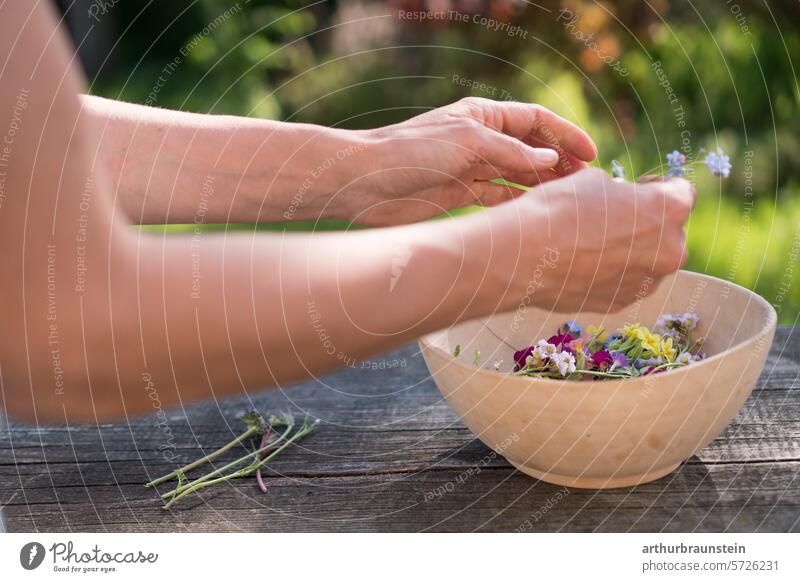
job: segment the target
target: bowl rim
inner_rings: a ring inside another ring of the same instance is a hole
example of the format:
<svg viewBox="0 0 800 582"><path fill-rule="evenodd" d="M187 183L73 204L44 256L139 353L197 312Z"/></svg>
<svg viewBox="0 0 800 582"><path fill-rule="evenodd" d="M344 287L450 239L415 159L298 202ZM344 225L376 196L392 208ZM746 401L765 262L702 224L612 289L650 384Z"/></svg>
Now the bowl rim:
<svg viewBox="0 0 800 582"><path fill-rule="evenodd" d="M692 370L696 370L729 355L762 337L773 332L777 324L777 313L772 305L759 294L736 283L706 274L685 270L678 270L675 274L684 274L694 277L723 282L745 292L753 300L765 307L768 315L767 320L763 327L749 339L743 340L723 351L691 365L665 371L657 375L599 381L602 386L607 387L623 384L633 386L639 383L657 381L665 377L674 377L680 374L685 374ZM582 382L563 379L523 376L515 376L510 374L465 363L443 349L434 345L430 338L439 334L454 326L450 326L424 335L417 340L424 353L426 349L442 355L460 368L492 377L526 381L534 383L543 383L551 386L562 385L572 385L585 388L589 386L596 386L597 382ZM493 316L489 315L477 320ZM464 323L468 320L456 324Z"/></svg>

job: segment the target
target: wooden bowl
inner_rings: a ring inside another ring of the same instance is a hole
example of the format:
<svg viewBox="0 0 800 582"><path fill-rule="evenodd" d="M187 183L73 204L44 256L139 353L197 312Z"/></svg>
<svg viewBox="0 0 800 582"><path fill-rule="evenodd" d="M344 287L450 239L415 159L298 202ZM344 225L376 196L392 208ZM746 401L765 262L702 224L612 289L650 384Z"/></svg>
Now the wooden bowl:
<svg viewBox="0 0 800 582"><path fill-rule="evenodd" d="M554 484L585 488L609 488L630 486L658 479L677 469L678 465L712 441L735 416L751 392L762 369L774 335L777 317L771 305L757 294L730 282L681 270L663 281L653 294L616 314L576 313L554 313L530 307L463 323L421 338L420 347L434 381L454 411L474 434L524 473ZM695 312L701 317L695 337L705 336L706 360L675 370L634 379L581 382L511 376L513 352L551 334L566 321L575 319L582 325L603 325L609 331L634 322L653 327L661 314ZM475 350L480 351L480 365L474 365ZM453 355L456 345L462 346L459 358ZM496 360L502 360L499 373L493 369Z"/></svg>

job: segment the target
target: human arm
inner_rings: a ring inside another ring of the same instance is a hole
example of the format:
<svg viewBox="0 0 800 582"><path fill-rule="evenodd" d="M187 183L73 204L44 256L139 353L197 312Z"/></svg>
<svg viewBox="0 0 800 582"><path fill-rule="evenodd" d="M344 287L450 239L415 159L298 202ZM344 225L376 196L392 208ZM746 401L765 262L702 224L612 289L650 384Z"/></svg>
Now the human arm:
<svg viewBox="0 0 800 582"><path fill-rule="evenodd" d="M657 277L678 267L683 253L683 226L692 198L684 180L641 186L614 183L598 170L586 170L544 184L511 202L462 219L353 233L301 234L209 234L162 236L136 231L114 204L113 191L103 164L95 164L100 141L78 97L83 81L69 62L71 51L48 5L16 3L0 7L0 54L9 55L0 73L0 128L16 127L6 160L0 216L1 264L8 276L0 287L2 405L11 415L40 422L95 420L136 414L214 395L221 397L285 383L341 366L342 356L358 360L454 322L514 308L524 296L534 268L549 247L558 249L560 259L547 272L531 301L545 308L618 308L632 300L637 277ZM591 237L579 234L590 225Z"/></svg>
<svg viewBox="0 0 800 582"><path fill-rule="evenodd" d="M231 116L207 115L156 108L83 95L83 110L101 138L97 154L108 174L119 208L135 223L222 223L337 218L368 225L390 225L414 222L469 204L494 205L522 192L490 181L499 177L530 186L581 170L596 154L593 142L581 129L540 106L469 98L388 127L359 131Z"/></svg>

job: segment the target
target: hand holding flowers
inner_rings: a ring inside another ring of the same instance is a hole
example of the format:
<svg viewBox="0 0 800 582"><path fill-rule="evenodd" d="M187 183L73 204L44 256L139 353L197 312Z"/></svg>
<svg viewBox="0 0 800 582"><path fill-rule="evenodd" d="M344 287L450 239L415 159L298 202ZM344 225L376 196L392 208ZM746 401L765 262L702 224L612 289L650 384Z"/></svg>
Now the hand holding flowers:
<svg viewBox="0 0 800 582"><path fill-rule="evenodd" d="M600 169L585 169L568 176L541 184L525 195L472 220L488 221L491 234L489 244L496 249L489 264L482 266L485 271L479 291L487 304L504 295L503 309L515 310L523 297L540 308L562 311L617 311L655 290L660 279L681 267L686 257L686 237L684 226L694 205L695 191L690 182L678 178L642 183L633 183L613 179Z"/></svg>

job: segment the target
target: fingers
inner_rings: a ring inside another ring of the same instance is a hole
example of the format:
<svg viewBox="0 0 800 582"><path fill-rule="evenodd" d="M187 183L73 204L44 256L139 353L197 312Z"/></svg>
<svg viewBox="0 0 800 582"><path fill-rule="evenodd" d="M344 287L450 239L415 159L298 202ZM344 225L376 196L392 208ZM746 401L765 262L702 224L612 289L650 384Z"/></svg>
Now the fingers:
<svg viewBox="0 0 800 582"><path fill-rule="evenodd" d="M589 135L574 124L539 105L514 102L501 102L471 97L461 101L469 108L473 110L486 125L518 139L530 138L540 140L548 144L559 146L578 159L586 162L594 160L597 155L597 148Z"/></svg>
<svg viewBox="0 0 800 582"><path fill-rule="evenodd" d="M558 247L572 248L570 267L567 279L575 294L582 289L586 294L585 309L618 311L654 290L661 278L681 268L688 258L685 224L689 217L697 195L691 184L684 179L651 179L644 183L614 182L602 171L590 169L564 179L552 181L541 188L533 189L534 196L547 198L546 205L557 214L552 219L561 225L552 236L559 236Z"/></svg>
<svg viewBox="0 0 800 582"><path fill-rule="evenodd" d="M656 203L661 202L668 216L675 216L682 222L688 220L690 214L696 203L696 189L691 183L682 178L666 178L659 180L653 180L643 183L638 183L633 186L640 194L653 198Z"/></svg>
<svg viewBox="0 0 800 582"><path fill-rule="evenodd" d="M534 147L549 147L555 150L559 155L559 162L553 169L558 175L565 176L576 172L586 168L588 163L578 158L560 146L548 143L538 138L523 138L524 142Z"/></svg>
<svg viewBox="0 0 800 582"><path fill-rule="evenodd" d="M528 188L553 180L563 177L553 169L548 170L533 172L519 172L511 171L503 172L502 178L510 182L524 186ZM494 173L491 176L487 175L487 179L497 175L497 169L493 168ZM490 170L493 169L486 167Z"/></svg>
<svg viewBox="0 0 800 582"><path fill-rule="evenodd" d="M558 153L552 149L532 147L517 139L496 131L484 128L477 137L476 150L484 162L503 170L508 170L513 172L530 173L549 170L558 164L559 160Z"/></svg>

